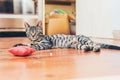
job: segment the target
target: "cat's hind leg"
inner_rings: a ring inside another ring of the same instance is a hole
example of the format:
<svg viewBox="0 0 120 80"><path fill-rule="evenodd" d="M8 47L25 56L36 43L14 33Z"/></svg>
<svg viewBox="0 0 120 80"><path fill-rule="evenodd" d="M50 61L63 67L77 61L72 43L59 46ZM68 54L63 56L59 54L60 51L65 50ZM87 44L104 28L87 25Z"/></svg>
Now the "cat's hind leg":
<svg viewBox="0 0 120 80"><path fill-rule="evenodd" d="M84 52L89 51L90 51L94 48L92 46L88 45L82 45L81 48Z"/></svg>
<svg viewBox="0 0 120 80"><path fill-rule="evenodd" d="M85 51L83 52L90 51L93 49L92 47L88 45L76 44L75 48L78 49Z"/></svg>
<svg viewBox="0 0 120 80"><path fill-rule="evenodd" d="M93 51L96 52L100 52L101 47L100 46L100 45L95 44L93 47Z"/></svg>

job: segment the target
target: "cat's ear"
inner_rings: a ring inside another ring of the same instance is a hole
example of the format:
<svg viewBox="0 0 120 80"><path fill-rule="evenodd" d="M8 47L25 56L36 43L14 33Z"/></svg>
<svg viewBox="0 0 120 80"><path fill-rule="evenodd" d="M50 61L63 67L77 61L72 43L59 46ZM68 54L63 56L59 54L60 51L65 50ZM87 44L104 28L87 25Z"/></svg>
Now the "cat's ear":
<svg viewBox="0 0 120 80"><path fill-rule="evenodd" d="M40 21L37 23L37 27L43 28L42 27L42 21Z"/></svg>
<svg viewBox="0 0 120 80"><path fill-rule="evenodd" d="M24 24L25 28L27 28L31 26L26 22L24 22Z"/></svg>

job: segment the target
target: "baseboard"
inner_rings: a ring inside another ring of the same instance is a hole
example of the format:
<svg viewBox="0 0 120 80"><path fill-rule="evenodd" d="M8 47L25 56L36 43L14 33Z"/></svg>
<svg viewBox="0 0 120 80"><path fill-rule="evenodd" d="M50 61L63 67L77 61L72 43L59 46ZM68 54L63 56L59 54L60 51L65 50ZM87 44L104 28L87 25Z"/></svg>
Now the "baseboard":
<svg viewBox="0 0 120 80"><path fill-rule="evenodd" d="M112 32L114 40L115 39L120 39L120 30L114 30Z"/></svg>
<svg viewBox="0 0 120 80"><path fill-rule="evenodd" d="M0 32L0 37L26 37L26 36L25 32L21 31L17 32L19 31L15 32L17 31L8 32L10 31L6 32Z"/></svg>

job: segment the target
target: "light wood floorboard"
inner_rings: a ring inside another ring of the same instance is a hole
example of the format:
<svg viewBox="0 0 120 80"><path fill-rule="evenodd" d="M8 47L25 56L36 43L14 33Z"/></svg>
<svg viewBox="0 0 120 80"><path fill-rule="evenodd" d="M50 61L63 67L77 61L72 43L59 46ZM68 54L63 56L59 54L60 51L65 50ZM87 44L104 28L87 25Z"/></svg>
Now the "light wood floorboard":
<svg viewBox="0 0 120 80"><path fill-rule="evenodd" d="M113 50L105 49L101 49L101 52L96 52L96 53L91 51L87 52L84 52L80 50L72 49L59 49L43 50L34 52L31 56L24 57L20 57L14 56L8 52L8 49L12 47L12 45L16 44L17 43L25 43L27 44L31 42L26 38L24 37L6 37L4 38L0 38L0 80L99 80L97 79L102 80L120 80L120 50ZM94 41L108 43L113 44L120 45L120 40L101 39L99 39L93 38Z"/></svg>

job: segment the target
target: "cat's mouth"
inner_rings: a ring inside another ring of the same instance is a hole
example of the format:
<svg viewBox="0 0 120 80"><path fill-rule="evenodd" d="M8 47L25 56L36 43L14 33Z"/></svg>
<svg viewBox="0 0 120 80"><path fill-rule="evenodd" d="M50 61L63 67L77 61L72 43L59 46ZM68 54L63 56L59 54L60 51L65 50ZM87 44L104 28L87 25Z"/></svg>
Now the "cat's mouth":
<svg viewBox="0 0 120 80"><path fill-rule="evenodd" d="M36 38L32 38L32 41L37 41L38 39L38 37L34 37Z"/></svg>
<svg viewBox="0 0 120 80"><path fill-rule="evenodd" d="M33 37L32 41L36 41L38 39L34 38Z"/></svg>
<svg viewBox="0 0 120 80"><path fill-rule="evenodd" d="M31 40L31 41L35 41L38 40L38 36L34 36L36 37L32 37Z"/></svg>
<svg viewBox="0 0 120 80"><path fill-rule="evenodd" d="M36 41L42 37L44 37L43 33L42 35L31 36L30 39L32 41Z"/></svg>

